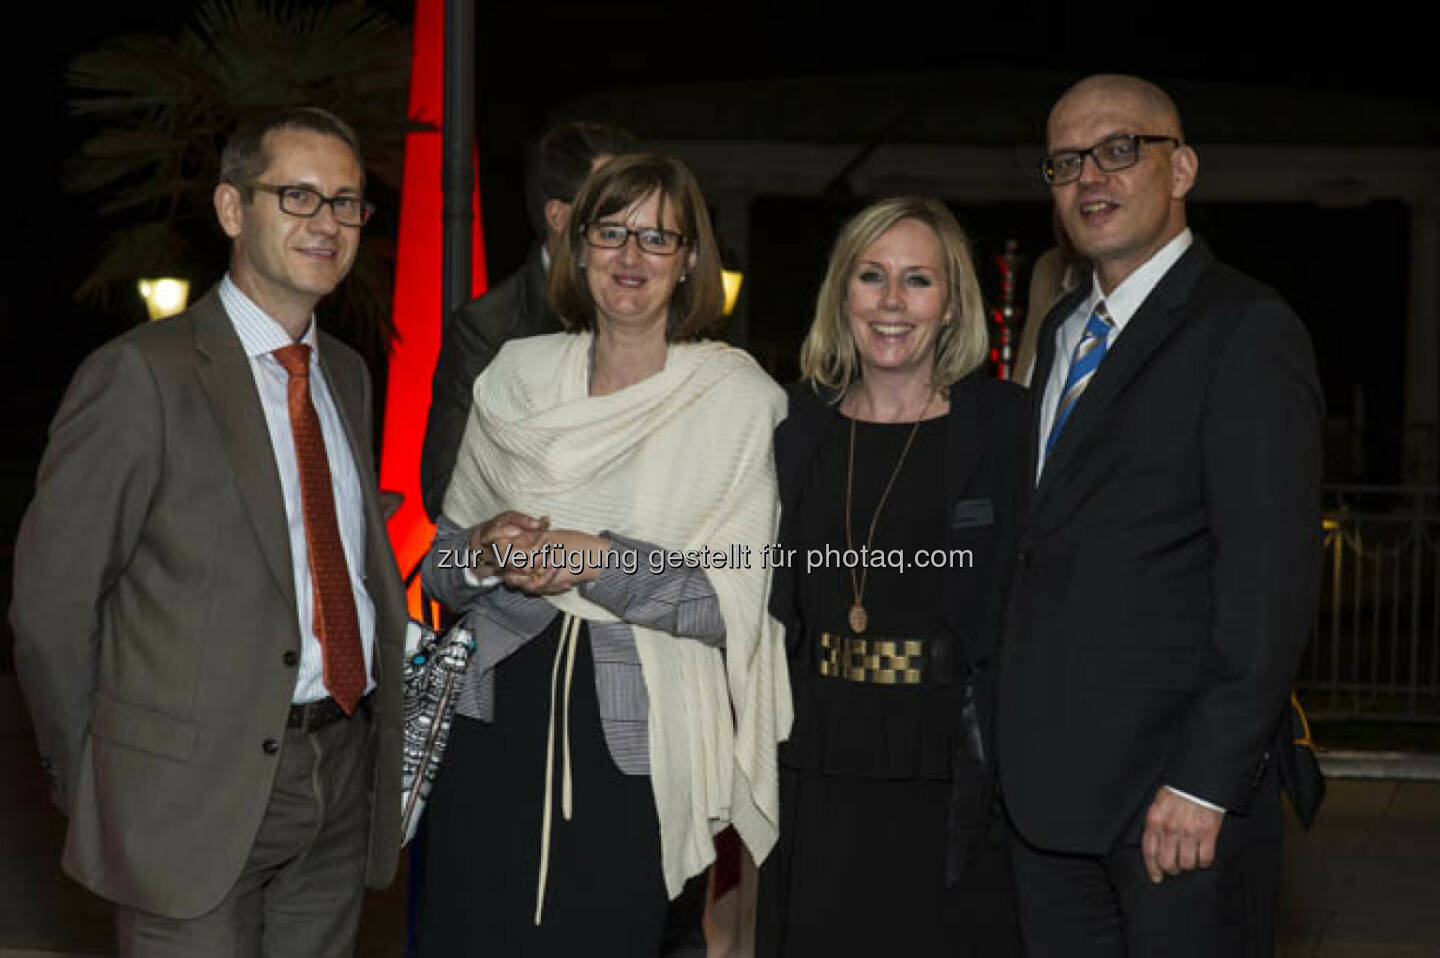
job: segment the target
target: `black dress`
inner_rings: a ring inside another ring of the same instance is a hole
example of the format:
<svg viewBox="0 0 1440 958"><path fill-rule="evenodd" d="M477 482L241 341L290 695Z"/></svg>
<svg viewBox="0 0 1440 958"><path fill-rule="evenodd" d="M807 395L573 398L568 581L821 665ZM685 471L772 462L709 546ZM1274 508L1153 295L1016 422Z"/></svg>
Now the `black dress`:
<svg viewBox="0 0 1440 958"><path fill-rule="evenodd" d="M568 710L574 800L572 821L560 814L561 712L551 730L548 691L563 618L558 613L544 632L496 666L494 724L457 716L428 810L418 942L420 958L589 955L622 958L659 954L667 903L662 871L659 828L649 777L623 775L611 757L602 730L587 626L580 631ZM555 735L555 745L549 863L542 923L535 923L546 771L546 736Z"/></svg>
<svg viewBox="0 0 1440 958"><path fill-rule="evenodd" d="M1008 857L999 843L975 842L957 882L946 883L949 818L957 792L984 793L987 773L972 755L961 716L965 703L955 639L943 623L941 599L950 576L966 575L962 557L945 555L939 568L917 564L917 551L934 560L944 554L946 421L943 417L922 423L877 523L865 578L863 600L870 624L857 636L846 621L856 582L843 564L846 541L844 517L850 420L835 413L819 445L793 517L794 581L801 636L789 646L795 720L790 740L781 749L781 822L778 845L761 872L758 954L769 956L854 955L1019 955ZM852 524L854 548L862 546L877 504L912 430L912 424L856 424ZM919 665L919 675L848 673L846 667ZM919 654L902 662L861 658L865 655L904 653L904 640L919 640Z"/></svg>

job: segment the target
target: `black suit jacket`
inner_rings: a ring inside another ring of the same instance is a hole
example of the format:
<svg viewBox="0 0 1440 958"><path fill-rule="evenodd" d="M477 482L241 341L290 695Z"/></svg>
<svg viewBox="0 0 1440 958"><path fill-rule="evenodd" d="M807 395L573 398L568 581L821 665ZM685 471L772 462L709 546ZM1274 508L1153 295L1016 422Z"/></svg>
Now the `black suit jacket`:
<svg viewBox="0 0 1440 958"><path fill-rule="evenodd" d="M1039 408L1054 359L1054 330L1089 291L1084 288L1057 305L1044 322L1032 393L1027 517L1005 614L997 737L1002 785L1013 822L1031 843L1047 849L1098 855L1139 835L1141 813L1163 783L1239 813L1246 810L1263 768L1265 750L1289 694L1312 615L1320 544L1321 399L1309 337L1300 321L1269 288L1218 262L1198 239L1156 286L1113 345L1077 404L1035 487Z"/></svg>
<svg viewBox="0 0 1440 958"><path fill-rule="evenodd" d="M982 720L992 714L993 665L999 617L999 591L1018 528L1018 492L1022 473L1025 397L1020 387L975 373L951 386L944 483L948 524L943 548L973 550L974 568L955 571L942 597L944 623L959 640L959 673L974 675ZM796 547L795 516L820 443L837 416L833 405L802 382L788 387L789 413L775 434L775 455L782 506L779 536L783 546ZM803 576L804 554L797 554L795 563L774 572L770 611L785 627L792 658L796 652L803 626L797 602L798 577Z"/></svg>
<svg viewBox="0 0 1440 958"><path fill-rule="evenodd" d="M483 295L458 308L445 328L432 384L432 402L427 419L420 464L422 499L431 519L439 517L471 408L473 383L507 340L561 331L564 325L548 304L545 293L546 276L539 244L534 246L522 267Z"/></svg>

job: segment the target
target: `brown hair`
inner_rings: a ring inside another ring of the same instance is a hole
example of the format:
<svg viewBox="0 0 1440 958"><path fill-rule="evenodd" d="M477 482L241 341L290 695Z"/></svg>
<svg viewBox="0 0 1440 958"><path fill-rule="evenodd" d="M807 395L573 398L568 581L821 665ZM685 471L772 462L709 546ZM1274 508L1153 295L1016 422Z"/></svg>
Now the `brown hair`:
<svg viewBox="0 0 1440 958"><path fill-rule="evenodd" d="M236 186L249 203L252 192L245 184L258 178L272 161L264 146L264 135L276 129L296 129L332 136L343 141L353 154L364 178L364 162L358 139L352 128L336 115L319 107L301 106L285 108L254 117L242 123L229 138L222 152L220 182Z"/></svg>
<svg viewBox="0 0 1440 958"><path fill-rule="evenodd" d="M860 375L859 357L850 328L847 298L848 285L858 259L873 242L902 220L913 219L931 228L940 243L946 276L947 320L936 341L933 386L944 388L979 367L988 356L989 342L984 308L968 238L949 210L939 201L928 197L902 196L876 201L847 222L837 238L818 297L812 324L800 349L801 376L815 386L834 391L840 398Z"/></svg>
<svg viewBox="0 0 1440 958"><path fill-rule="evenodd" d="M661 219L668 204L673 209L679 232L686 238L677 256L695 257L684 284L677 285L670 301L666 335L670 341L695 339L722 319L723 294L719 251L704 199L694 174L680 159L654 154L633 154L617 158L595 172L575 198L568 227L550 268L546 293L556 313L570 329L594 329L595 306L583 267L584 229L590 223L623 210L658 192Z"/></svg>
<svg viewBox="0 0 1440 958"><path fill-rule="evenodd" d="M607 123L577 121L556 126L547 131L529 157L526 180L526 210L537 235L543 237L546 233L544 208L548 200L555 199L570 204L590 174L593 161L600 155L615 157L640 151L639 141L625 129Z"/></svg>

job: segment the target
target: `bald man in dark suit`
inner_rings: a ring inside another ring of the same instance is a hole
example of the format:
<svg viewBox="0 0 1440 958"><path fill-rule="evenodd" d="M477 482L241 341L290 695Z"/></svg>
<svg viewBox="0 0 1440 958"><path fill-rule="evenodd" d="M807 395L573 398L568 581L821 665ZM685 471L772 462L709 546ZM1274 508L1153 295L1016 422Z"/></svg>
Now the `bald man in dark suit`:
<svg viewBox="0 0 1440 958"><path fill-rule="evenodd" d="M1274 291L1218 261L1186 225L1185 200L1200 166L1168 95L1132 77L1098 76L1079 82L1062 96L1050 114L1043 171L1065 231L1094 272L1044 319L1031 386L1030 493L1004 629L997 723L998 769L1015 833L1014 861L1027 949L1032 956L1253 956L1273 953L1280 829L1277 778L1266 751L1286 705L1312 614L1320 541L1321 397L1307 330Z"/></svg>

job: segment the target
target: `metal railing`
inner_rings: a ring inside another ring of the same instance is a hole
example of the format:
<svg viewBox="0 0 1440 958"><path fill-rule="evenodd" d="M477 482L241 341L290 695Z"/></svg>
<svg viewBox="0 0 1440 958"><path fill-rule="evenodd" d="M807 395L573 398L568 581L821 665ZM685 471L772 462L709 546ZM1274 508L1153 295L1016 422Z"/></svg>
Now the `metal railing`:
<svg viewBox="0 0 1440 958"><path fill-rule="evenodd" d="M1324 567L1314 630L1301 665L1298 686L1307 710L1315 718L1440 722L1440 488L1411 486L1326 485Z"/></svg>

